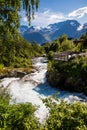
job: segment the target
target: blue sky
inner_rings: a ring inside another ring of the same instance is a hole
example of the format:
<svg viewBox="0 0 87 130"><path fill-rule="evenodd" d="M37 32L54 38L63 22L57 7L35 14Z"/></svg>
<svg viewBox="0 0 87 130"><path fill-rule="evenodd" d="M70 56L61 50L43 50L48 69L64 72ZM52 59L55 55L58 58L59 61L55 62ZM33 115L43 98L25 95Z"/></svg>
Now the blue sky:
<svg viewBox="0 0 87 130"><path fill-rule="evenodd" d="M38 12L35 13L35 18L36 19L32 20L32 25L37 26L45 27L46 26L50 24L59 22L69 19L73 19L77 20L82 24L87 22L87 0L40 0L40 4L39 7ZM27 24L27 20L25 14L24 16L24 11L21 12L23 17L22 16L21 23L26 25Z"/></svg>
<svg viewBox="0 0 87 130"><path fill-rule="evenodd" d="M87 0L40 0L40 4L39 9L41 10L45 8L50 9L54 11L63 12L64 13L68 13L72 11L82 7L87 6Z"/></svg>

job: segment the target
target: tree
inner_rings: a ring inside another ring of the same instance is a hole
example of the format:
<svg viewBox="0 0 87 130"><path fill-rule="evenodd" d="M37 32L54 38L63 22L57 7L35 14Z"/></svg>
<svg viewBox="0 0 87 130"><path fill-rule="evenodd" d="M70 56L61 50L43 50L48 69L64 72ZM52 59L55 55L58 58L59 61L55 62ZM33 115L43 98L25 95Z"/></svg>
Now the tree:
<svg viewBox="0 0 87 130"><path fill-rule="evenodd" d="M84 40L83 41L82 44L83 42L83 47L86 48L87 48L87 31L86 34L83 34L80 39Z"/></svg>
<svg viewBox="0 0 87 130"><path fill-rule="evenodd" d="M26 16L28 17L29 25L31 21L31 18L35 18L34 17L35 8L37 10L38 8L39 0L0 0L0 38L2 41L2 43L8 39L9 37L9 39L12 38L14 39L14 36L17 31L18 27L19 29L20 23L20 17L19 12L21 9L22 6L24 8L26 12Z"/></svg>
<svg viewBox="0 0 87 130"><path fill-rule="evenodd" d="M30 62L26 62L26 59L28 61L27 59L30 58L29 55L29 51L25 45L24 49L22 49L22 44L24 47L25 40L23 40L23 39L18 32L18 28L20 27L20 17L19 12L23 7L26 11L26 14L28 18L30 24L31 18L35 18L34 17L35 8L37 10L39 2L39 0L0 0L0 52L1 50L0 55L0 63L6 65L4 66L9 66L11 65L19 67L22 62L23 62L22 66L26 66L25 63L25 61L27 64L28 65ZM20 51L19 55L15 54L18 52L16 51ZM15 65L16 61L16 58L18 62L19 63ZM30 50L31 46L30 48L28 44L27 45ZM25 47L27 51L24 51ZM19 57L20 60L18 60ZM18 49L17 47L18 45Z"/></svg>
<svg viewBox="0 0 87 130"><path fill-rule="evenodd" d="M19 18L19 16L18 11L21 10L21 6L24 6L22 7L26 10L26 14L28 18L28 19L30 23L31 17L31 15L33 19L34 17L35 8L37 11L38 8L39 0L0 0L0 22L6 22L4 23L8 22L9 24L10 25L15 26L15 24L18 28ZM11 21L12 19L12 23L11 25Z"/></svg>
<svg viewBox="0 0 87 130"><path fill-rule="evenodd" d="M63 35L59 38L60 43L62 43L62 42L67 40L67 35L65 34Z"/></svg>
<svg viewBox="0 0 87 130"><path fill-rule="evenodd" d="M39 0L0 0L0 39L3 38L4 38L3 40L7 39L8 37L13 36L10 34L14 34L15 30L17 30L19 28L20 24L20 19L19 12L21 9L22 6L26 11L26 14L28 18L29 23L30 25L31 19L31 18L35 18L34 17L35 8L37 10L39 2Z"/></svg>

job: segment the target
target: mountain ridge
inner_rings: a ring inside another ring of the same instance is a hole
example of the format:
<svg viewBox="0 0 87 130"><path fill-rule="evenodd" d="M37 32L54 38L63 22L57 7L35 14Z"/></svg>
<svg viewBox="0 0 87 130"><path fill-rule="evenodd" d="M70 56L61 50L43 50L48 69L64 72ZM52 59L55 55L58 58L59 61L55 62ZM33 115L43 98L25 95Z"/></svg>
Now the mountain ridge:
<svg viewBox="0 0 87 130"><path fill-rule="evenodd" d="M21 31L20 32L24 38L28 40L30 42L38 42L36 43L41 44L46 42L50 42L54 40L59 38L61 35L66 34L68 37L77 38L81 37L81 35L87 32L87 23L84 23L82 26L78 21L74 20L65 20L67 21L57 22L59 23L50 24L46 27L42 28L43 27L34 26L36 27L32 26L27 28L27 26L23 27L25 26L23 24L20 28Z"/></svg>

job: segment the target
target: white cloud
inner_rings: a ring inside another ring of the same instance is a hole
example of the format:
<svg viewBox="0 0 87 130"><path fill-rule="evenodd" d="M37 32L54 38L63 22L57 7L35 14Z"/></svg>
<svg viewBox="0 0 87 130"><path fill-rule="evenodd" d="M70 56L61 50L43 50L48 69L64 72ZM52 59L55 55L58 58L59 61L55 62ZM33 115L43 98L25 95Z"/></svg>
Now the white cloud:
<svg viewBox="0 0 87 130"><path fill-rule="evenodd" d="M82 18L86 13L87 15L87 7L82 7L84 8L80 8L68 14L68 17L75 18L79 18L77 19Z"/></svg>
<svg viewBox="0 0 87 130"><path fill-rule="evenodd" d="M28 22L25 11L23 9L20 13L19 11L20 18L21 17L20 21L22 25L28 25Z"/></svg>
<svg viewBox="0 0 87 130"><path fill-rule="evenodd" d="M85 15L86 13L87 15L87 7L82 7L84 8L80 8L76 10L75 10L72 12L68 14L66 14L66 15L60 12L55 12L48 9L44 10L46 11L40 12L36 12L35 14L35 18L36 19L32 20L32 25L36 26L45 27L49 25L50 24L59 22L69 19L76 19L77 21L77 19L81 20L81 17L82 19ZM20 13L22 17L21 19L21 23L27 25L28 25L27 19L25 13L25 11L21 11L21 13Z"/></svg>
<svg viewBox="0 0 87 130"><path fill-rule="evenodd" d="M54 23L59 22L65 19L64 15L62 13L58 13L50 11L51 10L47 10L43 12L38 12L35 14L35 18L36 19L32 20L32 24L35 25L41 26L44 27L50 24Z"/></svg>

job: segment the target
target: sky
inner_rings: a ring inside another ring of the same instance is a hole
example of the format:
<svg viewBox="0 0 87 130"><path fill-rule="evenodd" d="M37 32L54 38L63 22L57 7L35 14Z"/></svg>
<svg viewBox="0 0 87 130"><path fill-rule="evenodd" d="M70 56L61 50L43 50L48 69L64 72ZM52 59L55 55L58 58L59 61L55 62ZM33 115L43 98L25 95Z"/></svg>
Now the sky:
<svg viewBox="0 0 87 130"><path fill-rule="evenodd" d="M81 23L82 24L87 23L87 0L40 0L39 9L38 7L38 12L35 13L35 19L31 21L31 25L33 26L46 27L50 24L56 23L70 19L74 19ZM21 24L24 25L28 25L27 19L25 15L25 13L22 9L21 13L22 17L21 20Z"/></svg>

